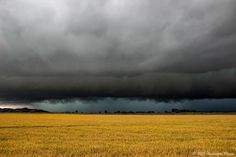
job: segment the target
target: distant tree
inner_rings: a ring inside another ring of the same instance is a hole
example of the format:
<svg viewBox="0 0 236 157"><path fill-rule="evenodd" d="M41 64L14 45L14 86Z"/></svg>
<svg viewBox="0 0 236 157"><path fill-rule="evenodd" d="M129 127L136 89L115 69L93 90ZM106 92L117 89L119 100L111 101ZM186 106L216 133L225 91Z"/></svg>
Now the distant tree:
<svg viewBox="0 0 236 157"><path fill-rule="evenodd" d="M78 113L78 110L76 110L75 113Z"/></svg>
<svg viewBox="0 0 236 157"><path fill-rule="evenodd" d="M119 110L114 113L121 113L121 111Z"/></svg>
<svg viewBox="0 0 236 157"><path fill-rule="evenodd" d="M103 112L106 114L109 112L106 110Z"/></svg>
<svg viewBox="0 0 236 157"><path fill-rule="evenodd" d="M173 112L177 113L181 111L180 110L175 108L173 108L172 111Z"/></svg>

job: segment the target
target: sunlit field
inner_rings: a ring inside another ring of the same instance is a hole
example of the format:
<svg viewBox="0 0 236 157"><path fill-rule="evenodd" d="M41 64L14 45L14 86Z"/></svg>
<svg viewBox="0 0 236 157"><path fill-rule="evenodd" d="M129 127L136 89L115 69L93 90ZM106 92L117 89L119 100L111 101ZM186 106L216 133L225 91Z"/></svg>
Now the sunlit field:
<svg viewBox="0 0 236 157"><path fill-rule="evenodd" d="M23 157L40 156L44 157L51 156L55 157L86 156L151 156L196 156L205 155L202 153L220 153L226 156L231 156L236 153L236 115L91 115L69 114L0 114L0 156L7 156L12 157L16 156Z"/></svg>

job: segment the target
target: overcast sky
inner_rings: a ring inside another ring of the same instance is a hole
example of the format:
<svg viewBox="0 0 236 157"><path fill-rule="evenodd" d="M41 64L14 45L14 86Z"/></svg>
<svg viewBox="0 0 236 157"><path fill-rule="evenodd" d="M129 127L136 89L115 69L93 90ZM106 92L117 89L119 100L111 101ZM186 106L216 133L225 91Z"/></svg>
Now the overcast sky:
<svg viewBox="0 0 236 157"><path fill-rule="evenodd" d="M53 98L59 99L86 96L119 97L147 97L170 98L236 98L236 0L230 0L0 0L0 98L8 100L14 99L25 100L45 100Z"/></svg>

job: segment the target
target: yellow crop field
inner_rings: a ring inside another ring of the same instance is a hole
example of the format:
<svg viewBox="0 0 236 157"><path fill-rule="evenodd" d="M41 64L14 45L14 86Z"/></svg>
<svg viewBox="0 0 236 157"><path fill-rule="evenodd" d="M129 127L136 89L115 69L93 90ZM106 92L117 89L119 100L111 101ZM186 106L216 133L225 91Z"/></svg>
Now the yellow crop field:
<svg viewBox="0 0 236 157"><path fill-rule="evenodd" d="M137 157L142 156L158 156L162 157L167 156L179 157L186 156L211 156L215 155L222 156L235 156L236 152L236 115L110 115L64 114L0 114L0 156L6 157L35 157L78 157L83 156L133 156Z"/></svg>

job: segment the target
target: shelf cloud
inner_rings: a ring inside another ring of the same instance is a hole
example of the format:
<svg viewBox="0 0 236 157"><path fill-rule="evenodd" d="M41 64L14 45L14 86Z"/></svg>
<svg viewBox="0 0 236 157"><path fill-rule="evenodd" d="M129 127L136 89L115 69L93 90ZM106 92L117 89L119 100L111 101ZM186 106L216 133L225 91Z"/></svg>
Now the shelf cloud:
<svg viewBox="0 0 236 157"><path fill-rule="evenodd" d="M79 97L131 97L180 98L236 98L236 0L230 0L140 0L69 0L0 0L0 98L5 99L25 99L34 100L59 99Z"/></svg>

